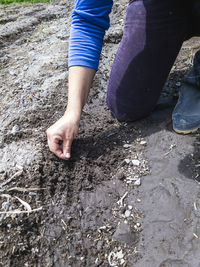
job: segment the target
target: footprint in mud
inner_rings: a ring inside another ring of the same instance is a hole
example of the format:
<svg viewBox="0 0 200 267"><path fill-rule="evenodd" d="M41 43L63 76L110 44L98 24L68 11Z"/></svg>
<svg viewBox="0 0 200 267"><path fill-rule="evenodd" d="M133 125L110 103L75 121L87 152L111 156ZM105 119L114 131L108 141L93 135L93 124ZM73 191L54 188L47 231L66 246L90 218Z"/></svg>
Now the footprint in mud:
<svg viewBox="0 0 200 267"><path fill-rule="evenodd" d="M172 259L168 259L164 261L158 266L161 267L191 267L187 264L189 263L187 263L182 260Z"/></svg>
<svg viewBox="0 0 200 267"><path fill-rule="evenodd" d="M199 192L196 200L194 203L194 213L196 217L200 218L200 194Z"/></svg>
<svg viewBox="0 0 200 267"><path fill-rule="evenodd" d="M173 221L175 217L177 220L180 216L183 217L182 209L180 206L179 201L176 194L172 192L171 192L163 186L160 185L152 189L150 193L149 194L149 206L150 204L149 210L151 211L151 215L152 221L150 222L168 222Z"/></svg>

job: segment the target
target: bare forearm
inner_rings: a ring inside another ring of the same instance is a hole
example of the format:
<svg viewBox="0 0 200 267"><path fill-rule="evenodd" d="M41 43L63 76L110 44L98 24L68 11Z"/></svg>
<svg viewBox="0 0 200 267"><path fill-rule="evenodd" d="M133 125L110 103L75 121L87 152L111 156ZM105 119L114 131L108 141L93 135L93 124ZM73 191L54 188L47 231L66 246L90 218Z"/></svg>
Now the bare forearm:
<svg viewBox="0 0 200 267"><path fill-rule="evenodd" d="M65 114L69 114L70 113L74 115L78 118L80 118L83 106L85 105L92 83L96 70L95 70L91 68L80 66L74 66L69 68L69 76L68 97L68 101L67 108Z"/></svg>
<svg viewBox="0 0 200 267"><path fill-rule="evenodd" d="M46 131L47 134L49 149L59 157L63 159L69 159L71 155L71 148L72 142L78 132L79 124L80 119L83 106L86 102L93 79L96 71L94 69L85 67L76 66L74 67L70 67L69 72L68 100L67 108L65 114L55 123L50 127ZM63 144L60 147L60 142Z"/></svg>

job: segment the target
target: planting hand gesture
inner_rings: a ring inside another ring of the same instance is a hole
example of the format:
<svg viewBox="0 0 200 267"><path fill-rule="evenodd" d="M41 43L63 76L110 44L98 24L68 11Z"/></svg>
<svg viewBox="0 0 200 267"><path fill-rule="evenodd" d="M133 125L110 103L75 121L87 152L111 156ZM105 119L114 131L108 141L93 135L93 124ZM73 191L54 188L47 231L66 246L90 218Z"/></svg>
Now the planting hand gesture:
<svg viewBox="0 0 200 267"><path fill-rule="evenodd" d="M46 134L47 132L48 143L50 151L51 151L57 156L62 159L69 159L71 155L71 147L73 139L74 139L78 132L79 120L76 121L76 120L73 116L67 115L62 116L57 122L47 129Z"/></svg>
<svg viewBox="0 0 200 267"><path fill-rule="evenodd" d="M69 79L68 100L67 109L63 117L60 118L57 122L47 129L46 134L47 132L48 143L49 149L57 156L62 159L69 159L71 155L71 148L72 142L76 135L77 135L82 109L87 99L92 82L94 76L96 71L93 69L86 67L77 66L69 68Z"/></svg>

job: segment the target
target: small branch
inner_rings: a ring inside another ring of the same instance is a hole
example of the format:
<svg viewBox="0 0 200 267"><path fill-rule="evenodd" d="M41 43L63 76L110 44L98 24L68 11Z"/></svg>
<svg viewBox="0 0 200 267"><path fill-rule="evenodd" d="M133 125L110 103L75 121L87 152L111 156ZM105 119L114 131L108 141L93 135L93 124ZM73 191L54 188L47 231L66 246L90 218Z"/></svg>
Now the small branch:
<svg viewBox="0 0 200 267"><path fill-rule="evenodd" d="M1 188L3 187L9 183L15 178L19 176L23 173L23 170L19 170L21 171L16 172L14 175L4 182L0 184L1 190L0 188L0 192L2 192L6 190Z"/></svg>
<svg viewBox="0 0 200 267"><path fill-rule="evenodd" d="M9 189L6 190L9 191L15 191L24 192L28 192L37 191L44 190L47 188L23 188L17 187L13 187Z"/></svg>
<svg viewBox="0 0 200 267"><path fill-rule="evenodd" d="M123 204L123 201L127 195L129 193L127 192L119 199L121 200L117 201L117 204L121 206L122 208Z"/></svg>
<svg viewBox="0 0 200 267"><path fill-rule="evenodd" d="M31 211L27 211L15 210L10 211L0 212L0 214L8 214L6 215L13 214L25 214L35 212L42 210L42 207L38 207L40 208L32 209Z"/></svg>

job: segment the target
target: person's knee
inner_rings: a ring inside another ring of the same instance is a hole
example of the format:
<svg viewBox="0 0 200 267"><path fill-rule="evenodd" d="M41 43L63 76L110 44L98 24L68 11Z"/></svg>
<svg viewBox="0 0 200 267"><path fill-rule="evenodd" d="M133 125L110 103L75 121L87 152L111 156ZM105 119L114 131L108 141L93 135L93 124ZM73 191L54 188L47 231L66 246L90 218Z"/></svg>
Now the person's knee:
<svg viewBox="0 0 200 267"><path fill-rule="evenodd" d="M135 121L141 119L149 115L151 112L153 108L148 106L146 106L145 108L144 103L139 103L136 105L129 103L124 104L124 103L116 101L114 101L111 99L107 98L107 105L113 115L120 121L126 121L124 122Z"/></svg>

